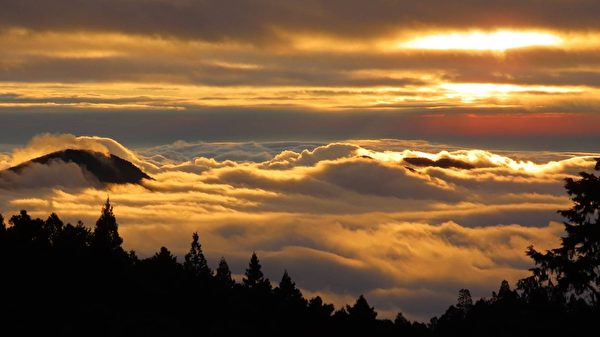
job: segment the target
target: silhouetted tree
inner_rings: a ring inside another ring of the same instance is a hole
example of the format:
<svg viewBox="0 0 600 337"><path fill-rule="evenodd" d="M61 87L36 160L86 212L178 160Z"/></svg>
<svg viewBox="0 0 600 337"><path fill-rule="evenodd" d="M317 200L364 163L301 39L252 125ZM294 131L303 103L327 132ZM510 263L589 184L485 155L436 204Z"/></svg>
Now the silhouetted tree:
<svg viewBox="0 0 600 337"><path fill-rule="evenodd" d="M13 215L9 220L9 224L13 226L13 230L18 238L25 240L30 240L34 238L36 229L34 228L34 224L32 219L29 215L26 210L21 210L18 215Z"/></svg>
<svg viewBox="0 0 600 337"><path fill-rule="evenodd" d="M3 239L6 233L6 226L4 222L4 219L1 213L0 215L0 244L2 244ZM1 246L0 248L1 250Z"/></svg>
<svg viewBox="0 0 600 337"><path fill-rule="evenodd" d="M159 252L155 253L152 257L146 260L145 262L152 267L152 271L158 274L162 274L166 278L172 278L180 266L177 262L177 258L164 246L160 248Z"/></svg>
<svg viewBox="0 0 600 337"><path fill-rule="evenodd" d="M29 215L26 210L21 210L18 215L14 215L10 218L9 223L15 227L15 229L19 229L19 227L27 227L31 226L32 222L32 218Z"/></svg>
<svg viewBox="0 0 600 337"><path fill-rule="evenodd" d="M406 336L410 334L412 326L409 320L405 318L403 314L399 312L396 316L393 323L400 336Z"/></svg>
<svg viewBox="0 0 600 337"><path fill-rule="evenodd" d="M43 229L44 229L46 235L47 235L51 242L55 241L57 235L62 231L64 224L60 218L54 213L52 213L47 219L44 223Z"/></svg>
<svg viewBox="0 0 600 337"><path fill-rule="evenodd" d="M499 288L498 293L494 292L493 292L492 296L495 301L513 301L517 299L518 295L515 291L512 290L508 281L507 280L503 280Z"/></svg>
<svg viewBox="0 0 600 337"><path fill-rule="evenodd" d="M34 249L36 250L49 248L49 239L43 229L43 222L40 218L32 219L26 210L21 210L19 215L15 215L10 218L9 222L12 226L11 231L14 239L21 244L27 246L27 249Z"/></svg>
<svg viewBox="0 0 600 337"><path fill-rule="evenodd" d="M350 306L345 306L347 307L343 307L338 310L334 312L332 317L339 323L345 323L349 317L349 315L347 309Z"/></svg>
<svg viewBox="0 0 600 337"><path fill-rule="evenodd" d="M54 239L54 244L59 250L71 255L74 256L85 253L87 248L91 246L92 238L92 232L79 220L78 223L74 226L70 224L65 225L59 232Z"/></svg>
<svg viewBox="0 0 600 337"><path fill-rule="evenodd" d="M460 336L469 335L467 332L467 317L472 311L474 306L470 292L468 289L460 289L459 291L456 305L451 305L440 318L432 322L435 326L432 325L432 330L436 331L437 334L444 336Z"/></svg>
<svg viewBox="0 0 600 337"><path fill-rule="evenodd" d="M530 247L527 254L534 259L537 267L532 269L533 273L548 285L553 280L558 281L558 286L565 292L572 290L578 294L586 296L596 305L600 305L600 178L592 173L580 172L580 180L567 178L565 187L573 203L571 209L558 211L568 221L564 222L566 236L562 238L561 246L543 253ZM600 161L595 166L595 170L600 170Z"/></svg>
<svg viewBox="0 0 600 337"><path fill-rule="evenodd" d="M96 223L93 234L93 241L92 243L94 248L100 251L107 252L115 252L121 250L121 245L123 241L118 232L118 225L113 211L113 207L110 203L109 197L106 202L101 211L101 214Z"/></svg>
<svg viewBox="0 0 600 337"><path fill-rule="evenodd" d="M135 251L134 250L130 250L128 253L128 257L132 264L135 264L139 262L139 259Z"/></svg>
<svg viewBox="0 0 600 337"><path fill-rule="evenodd" d="M545 286L535 274L518 281L517 286L518 293L514 296L518 296L524 302L531 305L541 306L544 305L564 305L566 301L565 295L561 289L550 282Z"/></svg>
<svg viewBox="0 0 600 337"><path fill-rule="evenodd" d="M394 320L394 324L397 326L410 326L410 321L404 317L404 316L400 311L396 316Z"/></svg>
<svg viewBox="0 0 600 337"><path fill-rule="evenodd" d="M179 282L181 274L180 273L183 269L181 265L177 263L177 259L164 245L160 250L151 257L140 262L140 266L142 278L150 291L157 291L161 293L172 291L180 284Z"/></svg>
<svg viewBox="0 0 600 337"><path fill-rule="evenodd" d="M174 256L172 254L167 248L163 246L160 249L150 260L160 265L168 266L172 266L177 264L177 258Z"/></svg>
<svg viewBox="0 0 600 337"><path fill-rule="evenodd" d="M0 253L5 248L4 239L7 230L4 221L2 214L0 214ZM0 260L2 257L3 256L0 256Z"/></svg>
<svg viewBox="0 0 600 337"><path fill-rule="evenodd" d="M430 319L428 326L430 330L434 330L434 331L438 329L439 325L439 318L435 316Z"/></svg>
<svg viewBox="0 0 600 337"><path fill-rule="evenodd" d="M245 276L243 279L243 284L247 287L253 289L266 289L270 290L271 286L269 280L265 278L262 272L262 267L257 256L255 252L253 252L249 265L245 272Z"/></svg>
<svg viewBox="0 0 600 337"><path fill-rule="evenodd" d="M202 251L201 245L199 242L199 236L197 233L193 233L192 237L193 239L191 245L190 251L185 255L184 266L183 264L185 270L193 275L203 278L207 278L212 276L212 271L209 267L206 259Z"/></svg>
<svg viewBox="0 0 600 337"><path fill-rule="evenodd" d="M377 312L373 309L375 308L370 306L366 300L363 295L360 295L355 303L352 307L348 306L346 307L350 318L356 321L365 322L374 321L377 316Z"/></svg>
<svg viewBox="0 0 600 337"><path fill-rule="evenodd" d="M221 257L215 275L215 279L221 283L222 284L228 287L232 287L235 283L233 279L232 280L231 272L227 263L224 257Z"/></svg>
<svg viewBox="0 0 600 337"><path fill-rule="evenodd" d="M462 311L467 312L472 308L473 304L473 303L470 291L467 289L460 289L457 301L457 308Z"/></svg>
<svg viewBox="0 0 600 337"><path fill-rule="evenodd" d="M319 318L324 319L330 317L334 311L334 306L331 304L324 303L320 296L317 296L309 300L308 309L311 314Z"/></svg>
<svg viewBox="0 0 600 337"><path fill-rule="evenodd" d="M275 290L280 298L291 301L296 301L303 298L302 294L295 284L292 280L286 269L278 286Z"/></svg>
<svg viewBox="0 0 600 337"><path fill-rule="evenodd" d="M286 270L283 275L278 287L274 291L276 296L288 304L294 306L302 308L306 307L307 303L303 296L301 292L296 286L289 275Z"/></svg>
<svg viewBox="0 0 600 337"><path fill-rule="evenodd" d="M600 308L591 306L582 295L565 298L564 288L555 285L556 277L541 278L542 273L536 273L518 282L518 292L511 289L508 281L503 281L491 299L480 298L474 305L469 291L461 288L457 302L438 318L431 318L429 325L409 321L399 312L395 320L377 319L377 313L361 294L353 306L345 306L334 313L333 305L325 304L319 295L307 302L286 271L277 288L272 289L268 280L263 275L258 257L253 254L244 277L244 286L236 286L226 261L222 257L215 274L216 282L193 282L185 270L200 271L206 265L197 234L193 234L191 247L183 265L165 246L149 258L141 259L132 251L126 253L122 249L112 208L107 200L93 234L80 220L76 225L64 224L56 214L51 214L45 221L31 216L24 210L10 218L9 226L5 226L0 215L0 269L4 277L0 277L0 314L4 331L18 331L25 335L78 335L84 330L91 336L136 336L195 335L201 326L202 336L374 336L523 336L586 335L595 328ZM100 245L96 235L104 240L105 245ZM574 286L570 284L569 291L575 295ZM64 309L54 310L58 302ZM569 266L581 266L573 261Z"/></svg>

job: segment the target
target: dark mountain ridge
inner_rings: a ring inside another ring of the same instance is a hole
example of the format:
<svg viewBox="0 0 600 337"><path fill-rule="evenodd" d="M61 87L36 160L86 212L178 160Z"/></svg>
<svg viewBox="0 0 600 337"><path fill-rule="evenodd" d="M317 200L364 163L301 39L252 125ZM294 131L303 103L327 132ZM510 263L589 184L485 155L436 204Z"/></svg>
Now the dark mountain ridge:
<svg viewBox="0 0 600 337"><path fill-rule="evenodd" d="M154 180L135 165L128 161L112 154L106 155L100 152L76 149L68 149L60 151L54 152L31 160L5 170L18 174L22 173L34 163L48 165L59 160L65 163L74 163L98 179L102 183L108 183L121 184L130 183L139 184L144 179Z"/></svg>

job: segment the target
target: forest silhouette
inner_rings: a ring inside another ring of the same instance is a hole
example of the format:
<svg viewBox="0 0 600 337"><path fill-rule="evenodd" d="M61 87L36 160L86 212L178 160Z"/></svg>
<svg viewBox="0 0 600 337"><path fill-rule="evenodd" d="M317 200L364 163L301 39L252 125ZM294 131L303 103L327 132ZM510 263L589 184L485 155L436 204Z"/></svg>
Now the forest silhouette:
<svg viewBox="0 0 600 337"><path fill-rule="evenodd" d="M33 218L24 210L5 222L0 214L0 285L2 290L0 316L1 330L16 335L69 336L543 336L571 336L595 331L600 313L600 178L594 174L582 172L579 179L566 179L565 189L573 202L571 209L558 211L565 219L565 234L559 247L542 253L531 246L526 252L535 262L530 275L512 286L506 281L501 281L498 291L474 302L468 289L458 289L457 303L449 307L445 313L426 322L409 321L399 312L394 320L378 318L378 314L362 294L353 304L336 309L318 296L306 299L286 271L275 285L263 273L258 255L253 252L241 283L234 280L224 257L212 271L203 253L199 235L193 232L189 251L181 262L164 246L151 257L140 259L134 251L124 251L112 203L107 199L93 228L86 227L81 221L74 225L63 223L55 213L45 220Z"/></svg>

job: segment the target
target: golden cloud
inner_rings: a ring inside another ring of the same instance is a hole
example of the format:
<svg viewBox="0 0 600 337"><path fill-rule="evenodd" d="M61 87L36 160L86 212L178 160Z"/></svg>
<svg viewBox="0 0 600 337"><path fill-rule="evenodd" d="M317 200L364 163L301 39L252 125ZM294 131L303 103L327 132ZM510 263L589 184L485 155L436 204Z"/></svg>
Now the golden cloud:
<svg viewBox="0 0 600 337"><path fill-rule="evenodd" d="M459 287L470 286L478 297L493 289L503 277L513 281L526 274L531 261L523 254L527 246L551 247L557 244L562 226L557 222L556 209L568 207L568 200L561 190L562 178L594 165L590 155L560 159L564 154L556 154L552 160L540 162L531 157L525 162L488 151L468 150L430 152L415 149L400 151L378 151L378 143L357 141L327 144L297 151L285 150L262 162L223 160L185 155L186 159L163 159L143 165L152 169L155 180L138 185L115 185L102 188L82 182L35 186L36 180L30 180L27 186L3 190L0 207L6 217L24 207L34 215L44 217L54 211L70 223L81 219L88 225L93 225L103 199L110 194L127 247L146 257L164 244L180 256L187 251L191 233L198 230L208 259L215 263L220 256L226 256L236 272L241 272L251 251L257 251L263 260L268 276L276 280L285 266L305 291L329 293L334 301L361 293L373 294L376 304L388 309L399 308L417 318L423 313L417 310L411 313L410 300L399 295L387 299L382 294L403 290L437 294L428 311L440 310ZM108 138L43 135L25 148L16 150L10 158L23 158L46 150L74 146L125 155L139 164L151 157L146 149L144 156ZM434 159L449 158L474 164L471 168L415 166L402 160L417 156ZM39 177L56 177L52 167L37 168ZM179 143L168 147L173 152L180 146L185 152L194 146L189 143ZM251 146L246 151L265 151L265 147ZM437 147L416 142L424 149ZM201 144L205 151L210 144Z"/></svg>

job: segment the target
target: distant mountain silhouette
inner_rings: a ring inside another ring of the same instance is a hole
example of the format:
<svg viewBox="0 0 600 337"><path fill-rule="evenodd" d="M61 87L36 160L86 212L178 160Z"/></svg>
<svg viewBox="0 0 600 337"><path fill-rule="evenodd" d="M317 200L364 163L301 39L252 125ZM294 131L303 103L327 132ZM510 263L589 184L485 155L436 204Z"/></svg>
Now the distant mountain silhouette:
<svg viewBox="0 0 600 337"><path fill-rule="evenodd" d="M419 157L411 157L407 158L404 158L403 161L416 166L428 166L444 168L449 168L472 169L476 167L469 163L459 160L448 158L443 158L436 160L432 160L427 158Z"/></svg>
<svg viewBox="0 0 600 337"><path fill-rule="evenodd" d="M408 157L403 159L405 163L421 167L429 167L452 168L457 168L470 170L476 167L475 165L460 160L449 158L443 158L436 160L434 160L422 157ZM374 159L373 157L366 155L360 155L359 158L368 159ZM414 171L412 167L405 166L408 170Z"/></svg>
<svg viewBox="0 0 600 337"><path fill-rule="evenodd" d="M102 183L132 183L139 184L144 179L153 179L139 168L130 162L112 154L108 155L98 152L88 150L70 149L66 149L48 154L31 160L6 170L19 174L34 163L46 165L56 161L62 161L66 163L74 163L94 176Z"/></svg>

